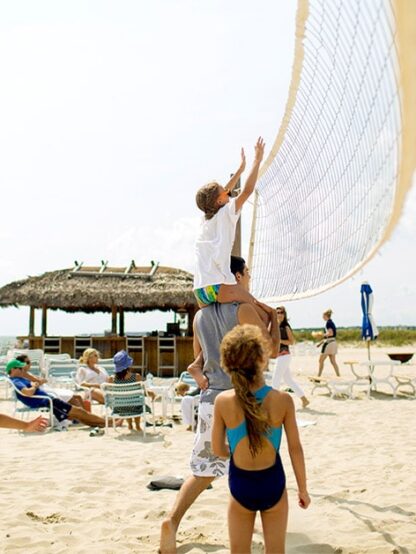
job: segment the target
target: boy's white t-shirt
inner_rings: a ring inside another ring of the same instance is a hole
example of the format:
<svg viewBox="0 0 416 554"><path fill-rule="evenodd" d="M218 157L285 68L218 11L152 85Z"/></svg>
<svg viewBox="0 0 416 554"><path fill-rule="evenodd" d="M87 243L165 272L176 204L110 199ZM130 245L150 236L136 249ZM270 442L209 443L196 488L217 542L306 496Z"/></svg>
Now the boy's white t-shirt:
<svg viewBox="0 0 416 554"><path fill-rule="evenodd" d="M207 220L204 215L202 220L200 230L196 242L196 263L194 277L194 289L205 287L209 285L226 284L236 284L236 280L230 269L230 259L232 248L234 243L236 226L242 210L236 212L236 198L232 198L227 204L220 208L216 214L211 219Z"/></svg>

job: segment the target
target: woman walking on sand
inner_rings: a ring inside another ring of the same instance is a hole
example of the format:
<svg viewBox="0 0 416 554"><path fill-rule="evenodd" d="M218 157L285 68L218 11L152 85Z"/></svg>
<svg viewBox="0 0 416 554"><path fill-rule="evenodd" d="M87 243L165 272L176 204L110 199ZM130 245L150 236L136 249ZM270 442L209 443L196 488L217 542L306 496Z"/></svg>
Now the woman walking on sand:
<svg viewBox="0 0 416 554"><path fill-rule="evenodd" d="M317 346L322 346L319 361L318 377L321 377L323 371L325 358L329 357L330 362L333 367L336 374L339 378L340 374L338 365L336 361L337 348L337 344L336 340L337 330L335 325L331 318L333 311L329 309L323 313L323 318L325 322L324 340L320 342Z"/></svg>
<svg viewBox="0 0 416 554"><path fill-rule="evenodd" d="M290 367L291 359L290 346L295 343L294 335L287 318L287 313L284 306L280 306L276 308L277 318L280 330L280 350L277 358L273 375L272 386L274 389L279 390L281 381L284 380L286 383L302 401L302 407L305 408L308 406L309 402L305 395L304 391L294 379L291 373Z"/></svg>

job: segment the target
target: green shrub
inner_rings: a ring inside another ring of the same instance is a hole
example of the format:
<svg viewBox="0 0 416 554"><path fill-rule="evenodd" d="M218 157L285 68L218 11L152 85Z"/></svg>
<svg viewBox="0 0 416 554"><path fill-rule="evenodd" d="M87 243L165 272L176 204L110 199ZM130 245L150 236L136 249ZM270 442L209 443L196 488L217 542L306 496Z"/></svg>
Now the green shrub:
<svg viewBox="0 0 416 554"><path fill-rule="evenodd" d="M416 344L416 327L379 327L379 336L372 344L380 346L400 346ZM337 340L339 343L350 344L357 346L361 345L363 342L361 338L361 327L337 327ZM311 336L313 331L322 331L322 328L306 328L302 329L294 329L297 342L308 341L319 341Z"/></svg>

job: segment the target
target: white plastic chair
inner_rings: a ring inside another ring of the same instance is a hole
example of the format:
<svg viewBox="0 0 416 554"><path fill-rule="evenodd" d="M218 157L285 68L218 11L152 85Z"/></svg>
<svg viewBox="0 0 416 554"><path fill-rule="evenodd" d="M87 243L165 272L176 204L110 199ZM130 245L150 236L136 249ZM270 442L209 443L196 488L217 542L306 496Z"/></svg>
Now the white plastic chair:
<svg viewBox="0 0 416 554"><path fill-rule="evenodd" d="M195 380L192 376L188 371L182 371L180 375L178 381L178 382L182 382L188 384L191 390L197 388L198 388L198 386Z"/></svg>
<svg viewBox="0 0 416 554"><path fill-rule="evenodd" d="M6 372L6 363L0 362L0 383L4 383L5 397L6 401L9 398L10 394L10 387L7 378L8 376Z"/></svg>
<svg viewBox="0 0 416 554"><path fill-rule="evenodd" d="M108 433L109 423L109 418L112 417L113 429L116 430L115 421L116 418L131 419L138 417L142 418L143 424L143 434L146 438L146 428L148 413L146 410L147 402L147 394L144 385L139 382L134 383L105 383L100 386L103 392L105 401L105 429ZM155 431L154 404L152 401L153 414L152 412L153 426L153 431Z"/></svg>
<svg viewBox="0 0 416 554"><path fill-rule="evenodd" d="M14 359L20 355L24 355L28 356L31 361L31 371L34 375L43 373L45 370L45 355L43 349L12 349L8 351L7 356L8 360Z"/></svg>
<svg viewBox="0 0 416 554"><path fill-rule="evenodd" d="M45 365L47 365L50 360L60 361L71 360L71 356L67 353L62 353L60 354L45 354L44 357L45 361Z"/></svg>
<svg viewBox="0 0 416 554"><path fill-rule="evenodd" d="M97 363L97 365L103 368L107 371L108 375L110 376L114 375L115 371L115 366L113 358L109 358L105 359L99 359Z"/></svg>
<svg viewBox="0 0 416 554"><path fill-rule="evenodd" d="M26 396L16 387L12 379L5 377L11 389L12 393L12 400L14 401L13 410L13 415L14 417L17 413L25 415L36 412L49 413L50 425L52 429L54 426L54 420L52 399L50 397L38 395L27 396L26 398L47 400L49 405L48 407L41 407L35 408L27 406L22 399Z"/></svg>
<svg viewBox="0 0 416 554"><path fill-rule="evenodd" d="M74 359L59 360L51 357L48 361L47 374L47 378L51 386L55 385L57 386L69 388L73 389L73 383L72 372L76 371L78 367L78 361Z"/></svg>

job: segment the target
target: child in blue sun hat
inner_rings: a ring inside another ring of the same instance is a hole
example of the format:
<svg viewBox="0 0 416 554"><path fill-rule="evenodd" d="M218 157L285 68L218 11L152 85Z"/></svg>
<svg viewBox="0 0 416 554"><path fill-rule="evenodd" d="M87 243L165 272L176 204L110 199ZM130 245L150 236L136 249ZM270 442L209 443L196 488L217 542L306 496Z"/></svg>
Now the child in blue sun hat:
<svg viewBox="0 0 416 554"><path fill-rule="evenodd" d="M113 380L114 384L127 384L141 382L142 379L140 374L132 372L131 367L133 364L133 360L124 349L114 355L113 359L115 367L115 372ZM127 416L144 410L142 406L135 406L123 407L117 408L117 413L121 416ZM142 430L140 424L141 417L135 417L134 419L136 430L140 432ZM132 419L127 419L129 430L133 430L133 424ZM150 398L154 398L155 394L151 391L148 391L147 394ZM146 405L146 411L151 412L150 408Z"/></svg>

